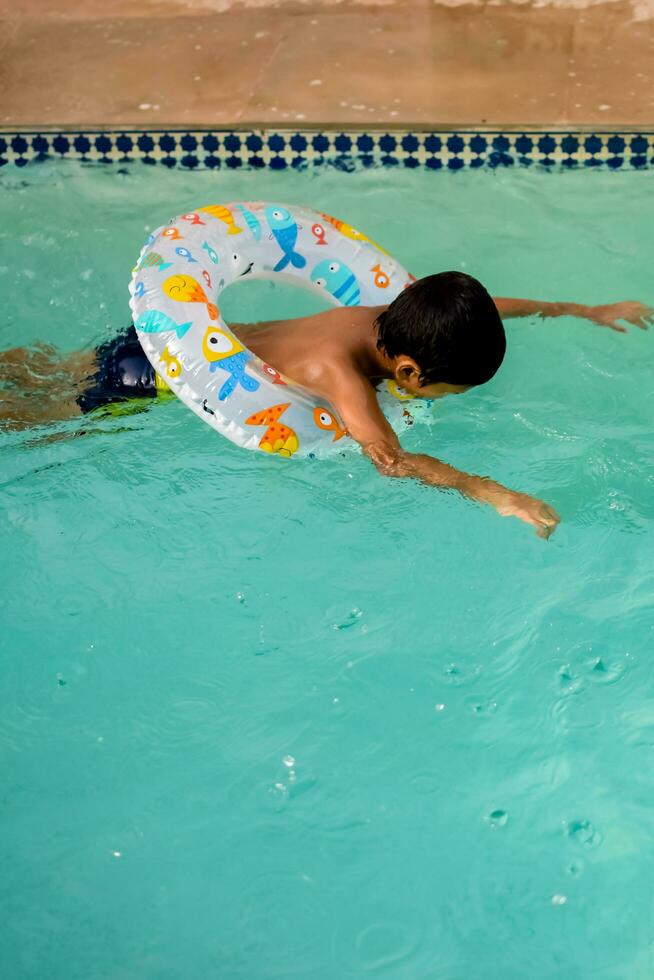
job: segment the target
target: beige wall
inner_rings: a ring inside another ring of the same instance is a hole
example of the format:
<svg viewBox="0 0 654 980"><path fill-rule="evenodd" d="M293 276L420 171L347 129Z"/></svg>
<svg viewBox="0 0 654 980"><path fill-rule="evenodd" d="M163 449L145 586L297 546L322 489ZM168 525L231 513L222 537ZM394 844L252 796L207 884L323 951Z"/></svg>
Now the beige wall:
<svg viewBox="0 0 654 980"><path fill-rule="evenodd" d="M276 0L187 0L24 0L20 4L4 2L0 66L0 124L8 129L23 126L205 126L271 124L276 125L447 126L648 127L654 120L654 0L550 0L538 4L511 0L469 3L464 0Z"/></svg>

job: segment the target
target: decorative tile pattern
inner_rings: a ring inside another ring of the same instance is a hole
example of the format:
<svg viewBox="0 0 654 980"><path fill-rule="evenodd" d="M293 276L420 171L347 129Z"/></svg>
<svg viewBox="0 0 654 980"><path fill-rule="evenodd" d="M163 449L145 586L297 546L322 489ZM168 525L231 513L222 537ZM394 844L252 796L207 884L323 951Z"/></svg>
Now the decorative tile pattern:
<svg viewBox="0 0 654 980"><path fill-rule="evenodd" d="M601 167L611 169L641 169L654 167L654 133L521 132L326 131L259 130L245 131L126 131L117 132L0 132L0 166L8 164L20 166L49 159L75 159L90 162L124 163L134 161L180 168L279 169L326 165L348 170L357 167L397 167L458 170L466 168L520 166L538 166L548 168Z"/></svg>

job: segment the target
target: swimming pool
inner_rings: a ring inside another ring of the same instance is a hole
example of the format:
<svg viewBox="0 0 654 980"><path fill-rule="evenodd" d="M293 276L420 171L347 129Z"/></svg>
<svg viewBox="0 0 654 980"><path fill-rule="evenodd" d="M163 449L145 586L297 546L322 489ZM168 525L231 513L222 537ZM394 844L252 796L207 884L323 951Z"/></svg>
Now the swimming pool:
<svg viewBox="0 0 654 980"><path fill-rule="evenodd" d="M239 451L174 402L130 418L103 421L82 438L42 441L43 431L4 434L1 445L3 592L1 747L4 774L1 975L36 980L195 978L505 978L649 978L654 968L652 938L654 682L650 666L654 572L653 360L652 335L634 330L623 336L573 319L511 322L506 363L490 385L436 405L432 417L407 429L403 444L545 498L564 518L551 541L460 498L408 483L385 482L357 455L298 465ZM303 174L154 172L142 166L94 168L67 162L0 175L0 280L5 298L0 348L43 340L69 350L103 340L126 323L128 273L149 228L203 202L253 198L306 202L361 226L417 275L453 267L475 274L496 294L596 302L652 298L649 243L653 210L650 173L412 173L312 171ZM234 291L227 317L304 311L314 300L254 283Z"/></svg>

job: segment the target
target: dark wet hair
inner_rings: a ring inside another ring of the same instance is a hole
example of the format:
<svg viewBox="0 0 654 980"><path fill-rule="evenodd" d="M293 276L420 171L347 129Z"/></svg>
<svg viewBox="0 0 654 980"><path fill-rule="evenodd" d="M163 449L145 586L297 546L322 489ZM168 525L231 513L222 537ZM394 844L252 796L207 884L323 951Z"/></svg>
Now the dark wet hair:
<svg viewBox="0 0 654 980"><path fill-rule="evenodd" d="M464 273L453 271L428 276L415 282L401 293L377 319L378 334L377 347L391 357L403 354L414 359L421 368L421 385L440 383L465 386L481 385L492 378L502 363L506 348L506 338L501 318L490 295L479 281Z"/></svg>

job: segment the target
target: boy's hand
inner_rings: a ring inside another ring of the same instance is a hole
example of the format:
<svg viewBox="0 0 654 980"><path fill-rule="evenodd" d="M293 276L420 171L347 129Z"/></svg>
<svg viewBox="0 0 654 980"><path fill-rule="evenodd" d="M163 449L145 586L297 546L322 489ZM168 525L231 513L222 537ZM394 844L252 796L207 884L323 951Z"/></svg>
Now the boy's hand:
<svg viewBox="0 0 654 980"><path fill-rule="evenodd" d="M497 501L492 501L498 513L504 516L514 516L533 526L540 537L547 538L554 532L560 521L560 517L554 509L543 501L525 494L507 490Z"/></svg>
<svg viewBox="0 0 654 980"><path fill-rule="evenodd" d="M494 302L502 318L521 317L534 315L544 318L567 316L587 318L598 325L608 327L617 332L626 332L626 328L617 322L621 320L646 330L651 322L654 322L654 307L634 301L625 301L617 303L592 306L569 302L552 302L505 298L494 298Z"/></svg>
<svg viewBox="0 0 654 980"><path fill-rule="evenodd" d="M634 325L642 329L647 329L650 323L654 321L654 308L635 301L624 301L617 303L585 307L585 311L582 315L599 325L607 327L617 332L627 332L625 327L620 325L617 321L621 320Z"/></svg>

